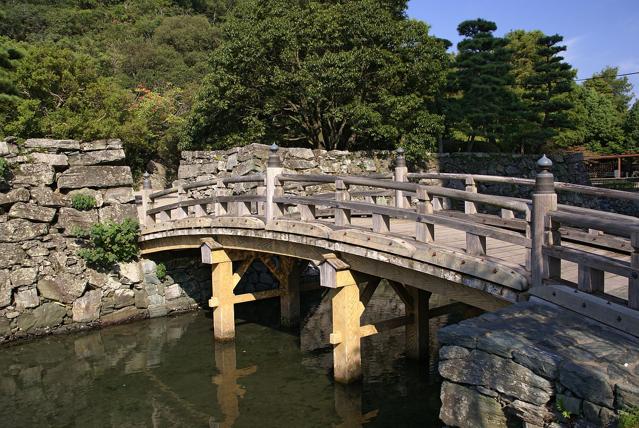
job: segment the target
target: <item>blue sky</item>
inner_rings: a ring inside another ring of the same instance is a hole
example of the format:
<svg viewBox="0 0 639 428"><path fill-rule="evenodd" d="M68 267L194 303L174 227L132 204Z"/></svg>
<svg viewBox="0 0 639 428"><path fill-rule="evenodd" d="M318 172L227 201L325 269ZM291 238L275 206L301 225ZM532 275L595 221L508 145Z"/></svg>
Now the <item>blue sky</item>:
<svg viewBox="0 0 639 428"><path fill-rule="evenodd" d="M412 18L427 22L431 27L431 34L450 40L455 44L460 40L455 28L461 21L479 17L496 22L498 28L496 34L500 36L514 29L534 30L538 29L547 34L561 34L564 38L564 43L568 48L564 56L578 71L578 78L589 77L606 66L619 66L621 73L639 71L639 0L500 0L410 0L408 14ZM634 88L635 94L639 94L639 75L629 76Z"/></svg>

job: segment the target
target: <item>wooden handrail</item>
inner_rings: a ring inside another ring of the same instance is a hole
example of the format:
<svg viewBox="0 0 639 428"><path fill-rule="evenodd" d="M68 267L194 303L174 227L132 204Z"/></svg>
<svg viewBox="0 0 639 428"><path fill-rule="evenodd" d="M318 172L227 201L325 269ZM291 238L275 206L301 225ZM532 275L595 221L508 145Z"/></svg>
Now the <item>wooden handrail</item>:
<svg viewBox="0 0 639 428"><path fill-rule="evenodd" d="M609 218L598 218L581 214L574 213L563 211L553 211L548 214L551 219L558 222L562 225L567 225L580 228L598 230L609 234L627 238L631 237L633 233L639 232L639 226L628 223L624 221L620 221Z"/></svg>

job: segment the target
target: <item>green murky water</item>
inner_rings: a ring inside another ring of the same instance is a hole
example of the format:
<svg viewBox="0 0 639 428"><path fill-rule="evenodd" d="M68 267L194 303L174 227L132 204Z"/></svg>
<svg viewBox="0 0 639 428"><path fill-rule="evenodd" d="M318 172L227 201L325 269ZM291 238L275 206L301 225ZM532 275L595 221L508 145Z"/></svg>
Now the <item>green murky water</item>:
<svg viewBox="0 0 639 428"><path fill-rule="evenodd" d="M237 338L234 344L218 344L212 340L210 314L202 312L146 321L78 334L49 337L30 342L0 348L0 405L1 425L7 427L75 426L80 427L342 427L375 426L383 427L438 426L439 386L430 374L432 370L404 358L403 329L364 339L362 344L364 380L361 384L345 387L332 383L330 372L332 358L330 349L308 351L324 339L318 329L326 315L308 316L300 335L284 332L270 326L277 315L277 301L243 305L238 314ZM260 323L251 321L259 313Z"/></svg>

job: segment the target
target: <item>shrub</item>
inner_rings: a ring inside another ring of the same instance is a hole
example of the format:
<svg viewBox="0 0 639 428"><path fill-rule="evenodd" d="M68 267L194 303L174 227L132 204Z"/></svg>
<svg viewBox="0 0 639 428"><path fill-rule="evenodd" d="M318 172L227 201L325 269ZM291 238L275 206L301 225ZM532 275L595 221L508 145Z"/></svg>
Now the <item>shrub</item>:
<svg viewBox="0 0 639 428"><path fill-rule="evenodd" d="M81 249L78 253L90 266L103 268L107 268L118 262L128 262L133 260L138 254L138 243L139 227L136 221L130 219L126 219L121 223L108 222L96 224L92 226L89 232L89 244L87 248Z"/></svg>
<svg viewBox="0 0 639 428"><path fill-rule="evenodd" d="M73 208L77 210L83 211L87 211L92 209L96 207L97 203L95 198L91 195L79 193L74 195L73 196L71 202Z"/></svg>
<svg viewBox="0 0 639 428"><path fill-rule="evenodd" d="M618 428L639 428L639 407L636 407L620 412L619 417L619 421Z"/></svg>
<svg viewBox="0 0 639 428"><path fill-rule="evenodd" d="M162 280L166 277L167 271L166 272L166 267L163 263L159 263L156 267L156 275L158 279Z"/></svg>

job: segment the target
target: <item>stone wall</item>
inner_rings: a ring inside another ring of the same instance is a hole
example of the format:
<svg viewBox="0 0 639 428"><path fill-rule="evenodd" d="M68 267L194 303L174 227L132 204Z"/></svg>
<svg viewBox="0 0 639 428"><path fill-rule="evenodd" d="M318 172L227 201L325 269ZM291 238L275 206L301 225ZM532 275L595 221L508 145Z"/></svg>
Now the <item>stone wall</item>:
<svg viewBox="0 0 639 428"><path fill-rule="evenodd" d="M440 417L447 426L464 427L488 426L493 427L520 426L523 421L529 427L571 426L590 427L615 427L620 410L639 406L639 340L625 335L604 325L557 307L528 302L520 304L443 328L439 331L440 353L439 372L443 379Z"/></svg>
<svg viewBox="0 0 639 428"><path fill-rule="evenodd" d="M283 163L284 173L311 174L359 175L392 173L394 166L394 153L387 151L364 151L358 152L314 150L306 148L281 148L280 153ZM231 176L242 176L264 171L268 155L268 145L252 144L244 147L215 151L183 151L178 173L178 182L191 182ZM530 178L534 178L536 174L536 162L541 155L526 155L495 153L451 153L447 154L434 154L417 165L409 166L409 172L428 172L465 173ZM631 215L639 215L639 204L626 201L617 201L604 198L597 198L575 193L559 192L559 202ZM553 162L553 172L557 181L590 185L582 154L550 155ZM479 183L479 192L484 193L527 198L531 197L532 187ZM245 191L256 186L255 184L235 184L235 191ZM328 191L330 186L308 187L308 193ZM462 190L464 184L458 180L453 180L445 185ZM211 191L194 191L196 197L210 196ZM289 182L290 187L297 186Z"/></svg>
<svg viewBox="0 0 639 428"><path fill-rule="evenodd" d="M118 222L128 217L137 219L131 171L124 163L124 153L120 140L84 142L69 140L29 139L19 146L11 141L0 141L0 155L10 166L9 180L2 182L0 189L0 342L57 331L65 331L121 322L125 320L158 316L195 307L196 303L169 275L162 282L155 276L155 262L147 261L120 264L107 273L88 268L77 252L84 242L74 236L76 229L87 229L93 224L110 220ZM72 196L79 193L93 195L98 206L86 212L72 208Z"/></svg>

